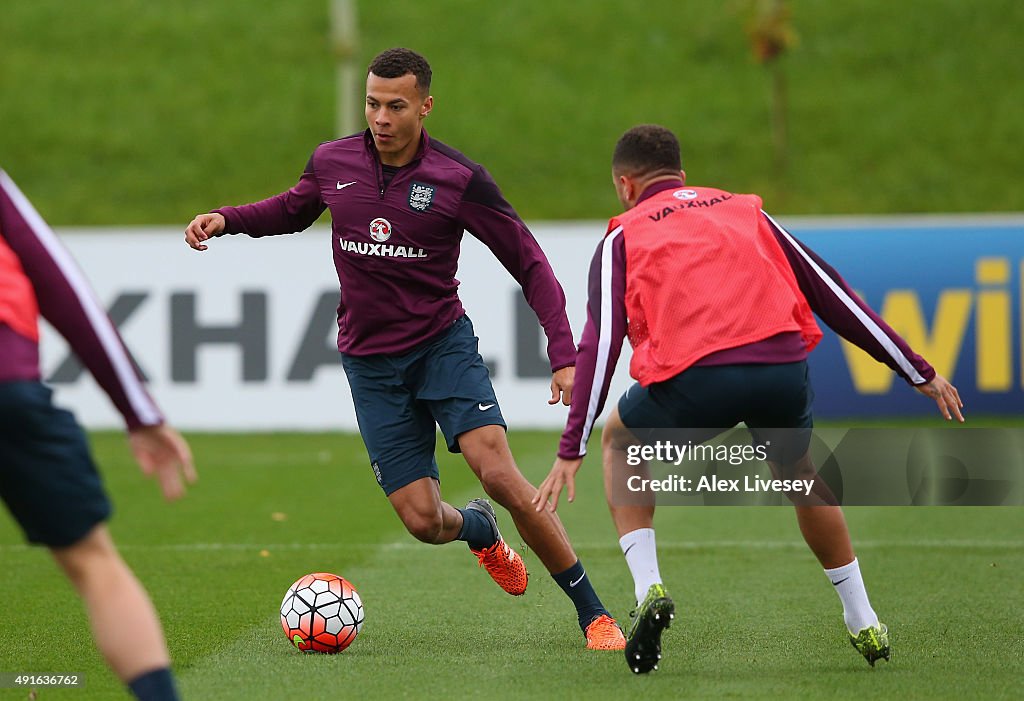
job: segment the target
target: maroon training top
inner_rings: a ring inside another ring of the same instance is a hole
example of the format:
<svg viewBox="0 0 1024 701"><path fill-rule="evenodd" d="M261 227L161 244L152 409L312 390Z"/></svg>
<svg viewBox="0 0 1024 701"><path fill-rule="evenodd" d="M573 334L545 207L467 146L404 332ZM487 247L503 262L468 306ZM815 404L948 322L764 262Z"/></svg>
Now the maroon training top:
<svg viewBox="0 0 1024 701"><path fill-rule="evenodd" d="M257 203L216 209L227 221L226 233L244 233L254 237L300 232L314 223L326 207L331 210L333 255L341 290L338 312L338 349L348 355L401 354L444 330L465 312L457 294L456 273L463 229L484 243L518 282L546 333L548 354L552 371L575 364L576 351L566 313L564 294L540 246L484 168L422 132L421 145L413 161L399 169L386 185L370 130L320 145L314 152L297 184L290 190Z"/></svg>

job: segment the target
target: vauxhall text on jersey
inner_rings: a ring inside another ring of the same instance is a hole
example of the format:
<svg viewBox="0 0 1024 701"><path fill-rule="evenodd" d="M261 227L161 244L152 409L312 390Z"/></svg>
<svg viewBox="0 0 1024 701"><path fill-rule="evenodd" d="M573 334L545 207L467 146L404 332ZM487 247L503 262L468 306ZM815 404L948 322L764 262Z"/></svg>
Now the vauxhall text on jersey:
<svg viewBox="0 0 1024 701"><path fill-rule="evenodd" d="M823 337L779 245L761 213L761 199L754 195L737 195L710 188L687 188L662 191L610 221L609 232L622 231L626 255L626 311L629 322L627 332L633 348L630 373L644 386L670 378L710 353L759 341L784 332L800 332L808 353ZM745 314L723 315L722 308L751 310Z"/></svg>
<svg viewBox="0 0 1024 701"><path fill-rule="evenodd" d="M664 379L666 374L694 366L794 363L803 360L821 337L811 311L834 331L898 373L910 384L919 385L935 378L935 370L855 294L840 274L761 210L761 198L687 186L676 180L650 184L630 211L613 219L593 257L590 269L587 320L579 343L573 402L557 454L569 460L586 454L586 444L606 398L624 338L635 344L631 373L643 386ZM716 317L715 310L729 308L731 320Z"/></svg>

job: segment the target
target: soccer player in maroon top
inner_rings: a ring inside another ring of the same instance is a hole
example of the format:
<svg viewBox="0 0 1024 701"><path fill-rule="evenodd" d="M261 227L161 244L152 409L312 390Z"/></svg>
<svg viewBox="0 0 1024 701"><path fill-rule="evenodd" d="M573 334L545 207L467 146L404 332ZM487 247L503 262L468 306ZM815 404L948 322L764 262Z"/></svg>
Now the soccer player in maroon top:
<svg viewBox="0 0 1024 701"><path fill-rule="evenodd" d="M438 544L464 539L494 580L511 595L524 593L528 576L522 558L501 539L490 502L477 498L461 510L442 501L434 452L436 426L440 426L450 452L461 452L488 495L509 511L518 530L575 606L590 649L623 649L623 635L597 597L555 514L535 512L530 502L536 491L517 468L505 437L505 425L470 323L457 294L456 272L461 238L465 229L486 244L522 287L547 336L552 375L550 404L570 405L576 356L562 291L540 247L485 169L450 147L428 136L422 125L434 105L429 90L432 71L423 57L407 49L391 49L377 56L368 68L366 87L367 131L319 145L294 188L264 201L198 215L185 230L185 241L201 252L211 237L242 232L252 237L292 233L310 227L327 207L332 215L331 247L340 285L338 346L352 391L359 426L375 476L407 530L422 542Z"/></svg>
<svg viewBox="0 0 1024 701"><path fill-rule="evenodd" d="M183 477L190 482L196 479L188 444L168 424L146 391L117 332L66 249L6 173L0 170L0 496L30 541L47 546L85 602L97 646L112 669L140 700L169 701L177 698L169 666L169 657L160 623L144 589L118 554L105 523L112 511L86 443L86 436L71 413L53 406L50 389L40 382L38 315L42 316L62 335L124 417L133 454L145 474L156 477L166 498L175 499L184 494Z"/></svg>
<svg viewBox="0 0 1024 701"><path fill-rule="evenodd" d="M811 311L842 336L893 369L918 391L936 400L943 417L963 420L958 392L859 298L833 268L764 213L759 197L685 185L676 136L663 127L648 125L632 128L618 141L613 158L613 180L626 213L614 219L591 264L587 322L580 341L573 401L554 466L533 500L537 509L555 510L563 486L574 499L574 476L580 467L594 421L601 411L625 335L634 346L630 373L640 382L629 388L609 417L602 433L606 496L635 585L637 608L627 639L626 661L635 673L650 672L661 657L660 636L674 616L674 604L663 586L658 569L653 526L654 504L620 498L628 475L647 475L646 464L628 468L627 450L656 436L660 429L677 428L696 445L743 421L758 444L766 447L768 462L776 476L814 478L815 470L809 455L812 393L807 375L806 356L821 337ZM851 642L870 664L891 654L887 632L870 605L841 510L823 482L815 481L811 500L790 493L802 534L840 595Z"/></svg>

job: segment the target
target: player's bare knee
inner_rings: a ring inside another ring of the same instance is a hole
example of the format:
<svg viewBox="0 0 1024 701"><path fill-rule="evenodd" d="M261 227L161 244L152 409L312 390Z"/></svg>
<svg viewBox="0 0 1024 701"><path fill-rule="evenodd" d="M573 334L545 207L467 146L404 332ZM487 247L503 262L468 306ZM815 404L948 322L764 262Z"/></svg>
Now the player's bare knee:
<svg viewBox="0 0 1024 701"><path fill-rule="evenodd" d="M637 440L630 430L623 424L616 408L609 417L604 426L601 433L601 438L602 450L624 450L629 446L635 444Z"/></svg>
<svg viewBox="0 0 1024 701"><path fill-rule="evenodd" d="M82 556L84 555L72 546L68 548L52 549L51 551L60 567L68 579L79 590L84 583L89 572L89 558Z"/></svg>
<svg viewBox="0 0 1024 701"><path fill-rule="evenodd" d="M798 479L802 480L813 479L817 478L817 469L809 455L806 454L800 458L792 461L768 461L769 466L774 478L779 479Z"/></svg>
<svg viewBox="0 0 1024 701"><path fill-rule="evenodd" d="M79 588L91 577L97 576L109 570L110 566L120 564L120 558L104 525L100 524L75 543L67 547L51 548L53 556L71 582Z"/></svg>
<svg viewBox="0 0 1024 701"><path fill-rule="evenodd" d="M504 431L500 426L483 426L460 435L458 439L460 448L466 460L479 472L482 466L501 460L506 460L512 458Z"/></svg>

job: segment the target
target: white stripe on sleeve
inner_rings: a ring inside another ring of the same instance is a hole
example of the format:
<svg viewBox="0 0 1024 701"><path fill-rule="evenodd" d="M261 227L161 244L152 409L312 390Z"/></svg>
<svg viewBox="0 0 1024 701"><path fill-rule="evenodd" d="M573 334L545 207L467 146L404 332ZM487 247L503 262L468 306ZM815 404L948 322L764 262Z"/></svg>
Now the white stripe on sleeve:
<svg viewBox="0 0 1024 701"><path fill-rule="evenodd" d="M612 329L612 278L613 270L612 259L615 240L622 235L623 228L619 226L607 235L603 243L601 263L601 315L594 375L579 450L581 456L586 454L586 446L594 424L601 395L607 390L607 380L606 375L610 352Z"/></svg>
<svg viewBox="0 0 1024 701"><path fill-rule="evenodd" d="M777 230L801 256L837 297L864 326L911 380L914 385L921 384L926 382L899 348L885 332L847 293L843 288L824 272L791 235L762 209L762 213Z"/></svg>
<svg viewBox="0 0 1024 701"><path fill-rule="evenodd" d="M161 414L143 387L135 372L130 359L119 340L119 336L106 313L97 300L91 287L67 250L6 172L0 169L0 184L7 192L17 210L43 245L69 283L97 335L133 410L143 425L152 425L160 422Z"/></svg>

